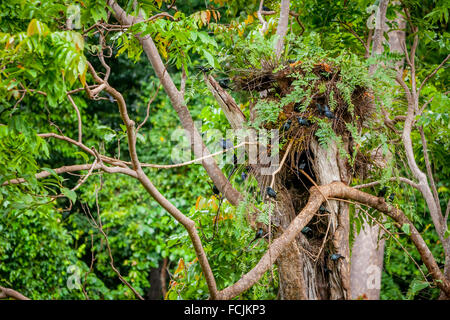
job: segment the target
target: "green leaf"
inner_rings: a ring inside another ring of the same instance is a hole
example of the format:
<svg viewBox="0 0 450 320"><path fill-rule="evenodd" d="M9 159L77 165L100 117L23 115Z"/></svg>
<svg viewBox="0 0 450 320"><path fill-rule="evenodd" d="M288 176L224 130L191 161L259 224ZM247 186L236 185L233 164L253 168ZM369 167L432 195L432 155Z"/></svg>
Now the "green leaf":
<svg viewBox="0 0 450 320"><path fill-rule="evenodd" d="M50 168L44 168L46 167L42 168L43 170L48 172L59 180L60 178L54 170Z"/></svg>
<svg viewBox="0 0 450 320"><path fill-rule="evenodd" d="M215 66L215 63L214 58L207 50L203 50L203 53L209 64L213 67Z"/></svg>
<svg viewBox="0 0 450 320"><path fill-rule="evenodd" d="M414 280L411 285L411 290L412 294L415 294L420 291L429 286L429 283L425 281Z"/></svg>
<svg viewBox="0 0 450 320"><path fill-rule="evenodd" d="M71 190L67 188L62 188L61 190L63 194L67 197L74 203L76 202L76 198L77 198L76 192Z"/></svg>
<svg viewBox="0 0 450 320"><path fill-rule="evenodd" d="M406 223L404 224L403 224L401 228L403 232L404 231L407 235L411 235L410 225Z"/></svg>

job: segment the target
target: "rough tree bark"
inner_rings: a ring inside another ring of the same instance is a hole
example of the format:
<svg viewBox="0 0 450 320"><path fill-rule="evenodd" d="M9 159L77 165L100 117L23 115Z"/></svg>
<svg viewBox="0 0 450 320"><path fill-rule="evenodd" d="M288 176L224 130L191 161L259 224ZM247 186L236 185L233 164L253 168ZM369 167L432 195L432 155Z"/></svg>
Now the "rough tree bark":
<svg viewBox="0 0 450 320"><path fill-rule="evenodd" d="M377 224L370 226L366 221L360 232L355 236L352 248L351 265L351 287L353 299L363 296L368 299L373 300L379 299L384 254L385 240L381 237L383 232ZM372 56L383 53L383 34L387 28L385 20L389 0L381 0L377 14L375 30L373 39ZM378 66L374 64L369 71L373 74Z"/></svg>

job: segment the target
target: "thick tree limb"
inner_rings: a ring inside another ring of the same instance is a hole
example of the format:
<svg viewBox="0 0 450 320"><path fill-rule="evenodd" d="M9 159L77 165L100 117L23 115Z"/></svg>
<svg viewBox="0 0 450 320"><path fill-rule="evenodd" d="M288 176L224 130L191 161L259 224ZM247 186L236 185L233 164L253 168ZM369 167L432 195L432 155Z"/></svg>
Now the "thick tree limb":
<svg viewBox="0 0 450 320"><path fill-rule="evenodd" d="M275 48L275 52L277 59L281 59L280 58L283 52L284 46L284 42L286 34L288 29L290 6L290 0L281 0L280 11L280 15L276 34L278 37L277 43Z"/></svg>
<svg viewBox="0 0 450 320"><path fill-rule="evenodd" d="M54 169L53 169L57 174L61 174L63 173L80 171L85 170L91 170L100 169L102 166L99 164L95 164L94 166L91 164L83 164L81 165L77 165L65 166ZM17 178L19 179L13 179L2 183L2 186L14 184L18 184L26 182L26 180L22 178ZM43 171L41 172L40 172L35 175L36 179L42 179L50 176L52 174L51 173L47 171Z"/></svg>
<svg viewBox="0 0 450 320"><path fill-rule="evenodd" d="M0 285L0 299L11 298L18 300L31 300L31 299L18 292L15 290L9 288L1 287Z"/></svg>
<svg viewBox="0 0 450 320"><path fill-rule="evenodd" d="M219 292L218 298L223 299L230 299L238 295L248 289L257 282L286 248L290 243L294 241L296 236L316 213L320 206L326 199L323 195L328 198L331 197L341 199L350 199L371 207L387 215L397 222L397 227L401 228L405 224L409 225L411 232L411 238L428 270L439 287L446 293L450 293L450 283L445 279L425 242L418 231L405 215L402 211L374 196L360 191L350 187L340 182L334 182L330 184L311 188L309 201L303 209L291 223L282 236L274 240L266 253L252 270L246 274L237 282L231 286Z"/></svg>
<svg viewBox="0 0 450 320"><path fill-rule="evenodd" d="M189 111L185 104L183 95L176 87L166 69L154 43L150 36L142 37L137 36L155 72L169 97L173 106L177 113L184 128L190 136L195 156L198 158L210 154L203 142L200 135L194 125L194 123ZM206 158L202 163L209 176L217 187L232 205L237 205L243 196L234 188L212 158ZM123 25L130 25L144 21L140 18L127 15L125 11L113 0L107 0L106 3L111 7L116 18Z"/></svg>

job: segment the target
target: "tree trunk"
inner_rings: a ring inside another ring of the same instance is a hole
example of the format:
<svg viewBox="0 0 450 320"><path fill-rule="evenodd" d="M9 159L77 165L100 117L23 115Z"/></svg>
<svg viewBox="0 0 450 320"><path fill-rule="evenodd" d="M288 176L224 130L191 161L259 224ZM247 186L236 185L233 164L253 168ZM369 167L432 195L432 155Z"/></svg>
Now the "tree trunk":
<svg viewBox="0 0 450 320"><path fill-rule="evenodd" d="M299 234L296 239L276 261L280 280L279 297L287 300L308 299L312 300L335 299L348 299L350 295L350 273L348 237L349 227L349 214L348 205L331 200L323 203L329 213L324 215L320 214L309 223L309 227L315 231L313 235ZM275 237L282 234L306 203L303 197L307 198L309 186L291 184L289 174L283 178L276 179L277 199L273 213L272 222L277 231ZM320 146L316 140L312 139L310 146L310 164L305 171L308 175L313 176L318 185L327 184L333 181L348 181L348 173L343 161L339 157L338 149L335 143L330 143L327 149ZM331 259L331 254L339 254L344 257L336 260ZM307 181L306 177L301 177L303 181ZM319 226L316 230L315 226Z"/></svg>

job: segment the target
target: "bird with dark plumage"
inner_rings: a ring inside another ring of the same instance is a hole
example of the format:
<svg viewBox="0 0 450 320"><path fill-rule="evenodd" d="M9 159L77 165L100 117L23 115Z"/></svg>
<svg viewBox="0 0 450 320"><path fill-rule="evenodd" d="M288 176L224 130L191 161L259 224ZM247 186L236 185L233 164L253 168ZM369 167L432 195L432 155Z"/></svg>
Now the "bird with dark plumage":
<svg viewBox="0 0 450 320"><path fill-rule="evenodd" d="M216 186L214 184L213 186L213 190L212 188L213 193L217 195L221 193L220 192Z"/></svg>
<svg viewBox="0 0 450 320"><path fill-rule="evenodd" d="M321 214L330 213L326 208L324 205L321 205L319 208L319 213Z"/></svg>
<svg viewBox="0 0 450 320"><path fill-rule="evenodd" d="M228 139L222 139L221 141L221 145L224 150L226 149L230 149L234 147L233 143Z"/></svg>
<svg viewBox="0 0 450 320"><path fill-rule="evenodd" d="M338 253L334 253L336 254L332 254L330 257L332 261L336 261L340 258L345 258L345 257Z"/></svg>
<svg viewBox="0 0 450 320"><path fill-rule="evenodd" d="M389 196L388 200L389 202L393 202L394 199L396 194L395 193L391 193Z"/></svg>
<svg viewBox="0 0 450 320"><path fill-rule="evenodd" d="M303 170L305 169L306 165L306 161L302 161L298 167L298 169Z"/></svg>
<svg viewBox="0 0 450 320"><path fill-rule="evenodd" d="M273 190L270 186L266 188L266 192L269 197L276 199L276 196L277 194L274 189Z"/></svg>
<svg viewBox="0 0 450 320"><path fill-rule="evenodd" d="M230 89L232 88L228 85L230 84L230 79L226 78L222 79L219 79L218 82L221 87L226 89Z"/></svg>
<svg viewBox="0 0 450 320"><path fill-rule="evenodd" d="M334 115L330 110L326 104L324 106L323 112L326 117L330 119L334 119Z"/></svg>
<svg viewBox="0 0 450 320"><path fill-rule="evenodd" d="M264 5L262 7L263 12L264 11L271 11L273 10L268 7Z"/></svg>
<svg viewBox="0 0 450 320"><path fill-rule="evenodd" d="M381 198L384 198L386 194L388 188L385 186L381 189L379 190L381 191L379 191L377 196Z"/></svg>
<svg viewBox="0 0 450 320"><path fill-rule="evenodd" d="M242 182L243 181L245 181L247 177L247 173L246 172L242 172L241 175Z"/></svg>
<svg viewBox="0 0 450 320"><path fill-rule="evenodd" d="M299 116L297 116L297 120L300 125L303 126L309 126L312 124L309 122L310 121Z"/></svg>
<svg viewBox="0 0 450 320"><path fill-rule="evenodd" d="M309 227L307 226L305 227L301 230L302 234L307 235L312 234L312 229Z"/></svg>
<svg viewBox="0 0 450 320"><path fill-rule="evenodd" d="M322 104L316 103L316 107L320 115L321 114L322 114L324 110L321 105Z"/></svg>
<svg viewBox="0 0 450 320"><path fill-rule="evenodd" d="M282 129L283 132L289 130L289 129L291 125L292 121L293 120L289 119L283 124Z"/></svg>
<svg viewBox="0 0 450 320"><path fill-rule="evenodd" d="M255 237L250 243L250 244L254 242L256 240L263 237L264 232L262 228L259 228L256 233Z"/></svg>
<svg viewBox="0 0 450 320"><path fill-rule="evenodd" d="M203 72L208 72L214 69L213 68L213 67L197 66L196 65L196 69L197 69Z"/></svg>

